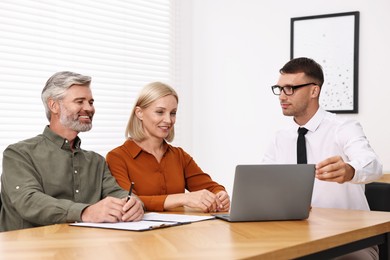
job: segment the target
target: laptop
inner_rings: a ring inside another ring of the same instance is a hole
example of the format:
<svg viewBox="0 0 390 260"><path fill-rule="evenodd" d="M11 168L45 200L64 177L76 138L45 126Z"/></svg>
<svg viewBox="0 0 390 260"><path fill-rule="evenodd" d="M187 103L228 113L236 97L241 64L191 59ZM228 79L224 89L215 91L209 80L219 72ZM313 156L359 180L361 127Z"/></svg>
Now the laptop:
<svg viewBox="0 0 390 260"><path fill-rule="evenodd" d="M276 165L236 165L231 204L229 214L212 214L217 218L232 222L257 221L290 220L298 220L307 219L309 215L315 175L315 164L280 164Z"/></svg>

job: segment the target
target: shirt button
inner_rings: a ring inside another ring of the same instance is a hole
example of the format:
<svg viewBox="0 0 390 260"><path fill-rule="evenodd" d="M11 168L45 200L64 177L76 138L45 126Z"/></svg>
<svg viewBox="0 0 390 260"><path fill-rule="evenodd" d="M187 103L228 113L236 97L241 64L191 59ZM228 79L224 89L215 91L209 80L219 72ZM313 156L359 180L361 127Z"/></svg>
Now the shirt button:
<svg viewBox="0 0 390 260"><path fill-rule="evenodd" d="M20 187L21 186L16 186L17 191Z"/></svg>
<svg viewBox="0 0 390 260"><path fill-rule="evenodd" d="M76 173L77 173L77 170L73 171Z"/></svg>
<svg viewBox="0 0 390 260"><path fill-rule="evenodd" d="M79 193L79 190L74 191L77 193Z"/></svg>

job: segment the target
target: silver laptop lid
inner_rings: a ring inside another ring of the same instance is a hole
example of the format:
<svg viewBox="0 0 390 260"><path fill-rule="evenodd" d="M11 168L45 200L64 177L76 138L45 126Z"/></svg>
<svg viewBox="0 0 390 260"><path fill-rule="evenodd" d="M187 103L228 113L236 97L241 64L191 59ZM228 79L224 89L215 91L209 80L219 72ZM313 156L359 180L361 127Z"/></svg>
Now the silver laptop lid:
<svg viewBox="0 0 390 260"><path fill-rule="evenodd" d="M279 165L238 165L236 169L233 187L232 200L230 214L230 221L253 221L276 220L295 220L308 218L310 209L313 188L315 175L315 164L295 164Z"/></svg>

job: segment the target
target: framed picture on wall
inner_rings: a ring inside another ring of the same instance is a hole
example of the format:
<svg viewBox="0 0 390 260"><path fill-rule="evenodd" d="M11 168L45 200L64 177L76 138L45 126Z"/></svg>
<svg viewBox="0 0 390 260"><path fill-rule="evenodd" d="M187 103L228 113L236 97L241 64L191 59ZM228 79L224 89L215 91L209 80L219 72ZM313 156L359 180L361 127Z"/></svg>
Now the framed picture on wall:
<svg viewBox="0 0 390 260"><path fill-rule="evenodd" d="M321 90L320 99L320 105L328 111L338 113L358 113L358 77L359 31L359 11L351 12L310 16L291 18L291 58L304 57L308 57L313 59L320 64L323 68L325 80Z"/></svg>

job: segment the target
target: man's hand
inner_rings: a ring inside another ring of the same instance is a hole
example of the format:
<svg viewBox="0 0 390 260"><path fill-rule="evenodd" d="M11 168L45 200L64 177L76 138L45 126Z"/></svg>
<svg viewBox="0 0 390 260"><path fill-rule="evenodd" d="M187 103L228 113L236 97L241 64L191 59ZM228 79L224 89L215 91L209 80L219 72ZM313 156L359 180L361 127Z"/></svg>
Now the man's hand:
<svg viewBox="0 0 390 260"><path fill-rule="evenodd" d="M144 212L142 207L142 203L137 199L133 197L126 203L126 199L122 199L111 197L107 197L102 200L96 203L85 208L81 216L82 222L104 223L102 222L114 223L124 221L138 221L142 219Z"/></svg>
<svg viewBox="0 0 390 260"><path fill-rule="evenodd" d="M123 208L124 214L122 217L121 221L125 222L134 221L139 221L143 218L144 212L143 206L140 200L135 198L133 195L126 203ZM126 198L127 199L122 199L125 201L128 199Z"/></svg>
<svg viewBox="0 0 390 260"><path fill-rule="evenodd" d="M354 168L347 163L344 162L341 156L335 156L327 159L321 162L316 165L316 178L320 180L327 181L342 183L352 180L355 172Z"/></svg>
<svg viewBox="0 0 390 260"><path fill-rule="evenodd" d="M111 197L107 197L102 200L96 203L85 208L82 213L81 218L83 222L88 222L99 223L106 222L113 223L121 221L124 214L125 213L123 209L125 205L125 201L117 198Z"/></svg>

